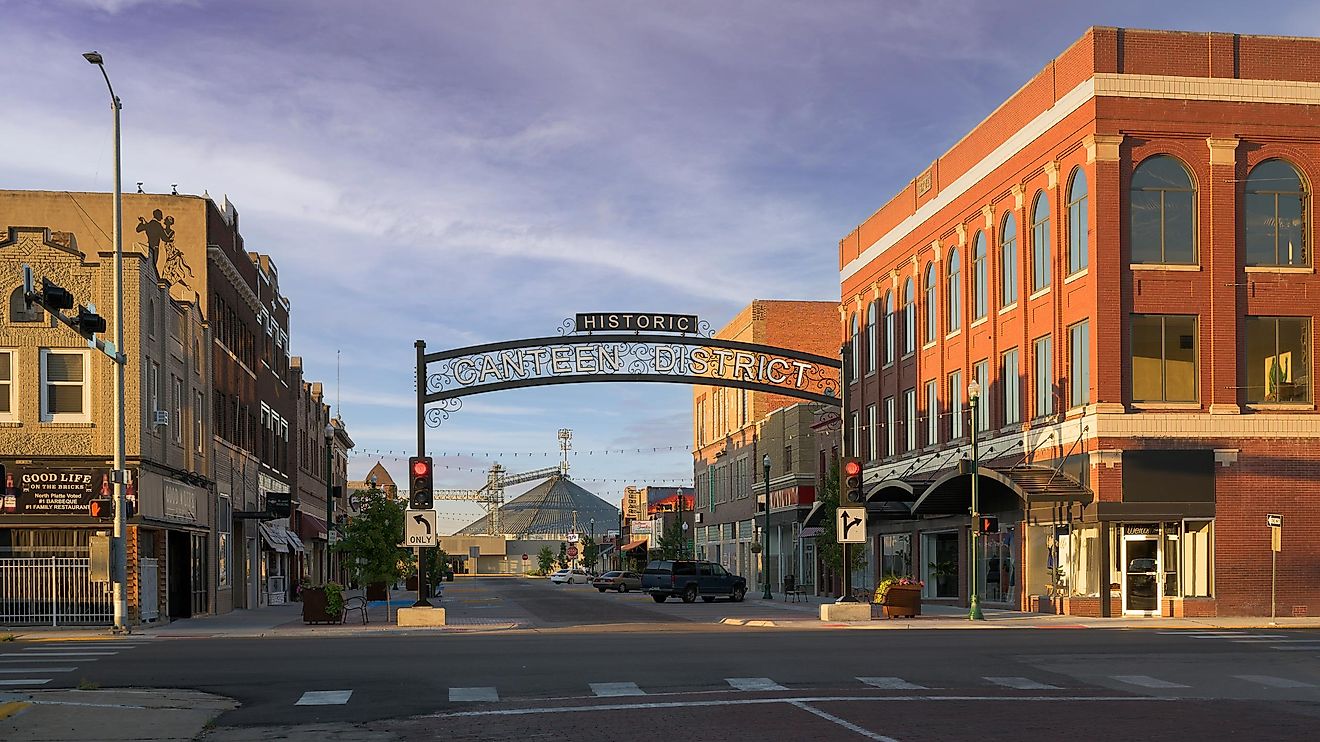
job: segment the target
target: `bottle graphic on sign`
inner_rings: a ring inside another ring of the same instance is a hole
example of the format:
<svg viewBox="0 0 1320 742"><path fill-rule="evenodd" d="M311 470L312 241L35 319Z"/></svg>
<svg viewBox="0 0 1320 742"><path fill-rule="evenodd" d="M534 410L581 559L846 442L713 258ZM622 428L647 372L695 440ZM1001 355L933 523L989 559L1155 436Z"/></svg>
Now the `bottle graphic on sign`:
<svg viewBox="0 0 1320 742"><path fill-rule="evenodd" d="M14 513L18 511L17 498L17 490L14 481L14 476L11 472L6 474L5 490L3 498L3 503L0 509L5 513Z"/></svg>
<svg viewBox="0 0 1320 742"><path fill-rule="evenodd" d="M110 497L111 494L110 485L108 478L108 474L104 474L103 477L100 489L100 493L101 497Z"/></svg>

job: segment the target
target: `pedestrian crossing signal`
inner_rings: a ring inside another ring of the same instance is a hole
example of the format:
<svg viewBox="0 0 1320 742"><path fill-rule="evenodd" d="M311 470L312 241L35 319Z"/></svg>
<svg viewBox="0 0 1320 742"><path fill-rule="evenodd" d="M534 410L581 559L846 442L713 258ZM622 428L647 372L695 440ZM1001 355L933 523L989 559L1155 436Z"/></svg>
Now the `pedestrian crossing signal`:
<svg viewBox="0 0 1320 742"><path fill-rule="evenodd" d="M89 515L94 518L105 519L112 517L113 513L113 507L112 500L108 498L93 499L89 503Z"/></svg>
<svg viewBox="0 0 1320 742"><path fill-rule="evenodd" d="M984 534L999 533L999 522L997 516L979 516L979 532Z"/></svg>

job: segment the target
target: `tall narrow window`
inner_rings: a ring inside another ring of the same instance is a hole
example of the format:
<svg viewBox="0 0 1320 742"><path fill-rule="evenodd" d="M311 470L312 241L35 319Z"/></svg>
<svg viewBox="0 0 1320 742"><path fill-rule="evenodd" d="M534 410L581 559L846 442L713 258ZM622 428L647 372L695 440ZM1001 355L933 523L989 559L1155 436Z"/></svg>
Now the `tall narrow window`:
<svg viewBox="0 0 1320 742"><path fill-rule="evenodd" d="M904 355L913 353L915 349L916 335L915 296L915 281L910 277L905 280L903 295L903 341L902 345Z"/></svg>
<svg viewBox="0 0 1320 742"><path fill-rule="evenodd" d="M197 454L204 454L204 419L203 415L204 405L204 397L202 391L195 391L193 414L193 419L194 449Z"/></svg>
<svg viewBox="0 0 1320 742"><path fill-rule="evenodd" d="M860 377L860 351L861 337L858 317L856 313L851 314L851 321L850 326L851 330L850 339L852 359L851 368L851 375L854 382Z"/></svg>
<svg viewBox="0 0 1320 742"><path fill-rule="evenodd" d="M959 251L955 248L950 251L948 262L947 297L946 302L948 309L947 327L949 333L957 332L961 327L961 291Z"/></svg>
<svg viewBox="0 0 1320 742"><path fill-rule="evenodd" d="M1139 165L1133 175L1130 190L1130 236L1131 262L1138 264L1196 264L1196 222L1195 215L1196 191L1188 171L1180 161L1172 156L1159 155L1147 159Z"/></svg>
<svg viewBox="0 0 1320 742"><path fill-rule="evenodd" d="M1069 326L1069 407L1076 407L1090 403L1090 368L1089 321L1083 321Z"/></svg>
<svg viewBox="0 0 1320 742"><path fill-rule="evenodd" d="M875 372L877 365L878 346L877 329L877 318L878 302L872 301L868 306L866 325L867 364L866 368L868 374Z"/></svg>
<svg viewBox="0 0 1320 742"><path fill-rule="evenodd" d="M976 362L973 369L974 377L981 390L981 396L978 400L976 412L976 423L978 432L983 432L988 430L990 426L990 407L989 397L991 390L990 383L989 364L987 360Z"/></svg>
<svg viewBox="0 0 1320 742"><path fill-rule="evenodd" d="M1051 281L1051 247L1049 218L1050 214L1048 197L1045 191L1038 191L1033 201L1032 218L1032 292L1039 291L1048 287Z"/></svg>
<svg viewBox="0 0 1320 742"><path fill-rule="evenodd" d="M1021 387L1018 349L1014 348L1002 354L1001 359L1001 383L1003 387L1004 422L1006 426L1017 425L1021 420Z"/></svg>
<svg viewBox="0 0 1320 742"><path fill-rule="evenodd" d="M950 425L950 440L957 440L963 436L964 424L962 413L963 408L962 401L964 392L963 388L961 371L955 371L948 376L948 390Z"/></svg>
<svg viewBox="0 0 1320 742"><path fill-rule="evenodd" d="M176 444L181 444L183 439L183 432L182 428L183 416L182 411L184 402L183 395L182 380L176 376L171 375L172 389L172 408L171 423L173 430L172 436L173 440Z"/></svg>
<svg viewBox="0 0 1320 742"><path fill-rule="evenodd" d="M1193 315L1133 315L1131 319L1132 397L1133 402L1193 402L1197 400L1197 318Z"/></svg>
<svg viewBox="0 0 1320 742"><path fill-rule="evenodd" d="M926 383L926 408L927 438L926 442L929 447L940 443L940 412L938 380L931 380Z"/></svg>
<svg viewBox="0 0 1320 742"><path fill-rule="evenodd" d="M1308 217L1307 209L1308 195L1305 186L1295 168L1284 160L1273 159L1262 162L1253 168L1248 177L1245 191L1245 214L1246 266L1307 266L1311 263L1307 247Z"/></svg>
<svg viewBox="0 0 1320 742"><path fill-rule="evenodd" d="M917 447L917 409L914 388L903 391L904 405L904 419L905 451L914 451Z"/></svg>
<svg viewBox="0 0 1320 742"><path fill-rule="evenodd" d="M0 420L15 420L16 410L14 395L13 370L14 350L2 350L0 354Z"/></svg>
<svg viewBox="0 0 1320 742"><path fill-rule="evenodd" d="M1052 349L1052 338L1047 335L1036 339L1033 343L1033 364L1034 410L1037 417L1051 416L1055 411L1053 387L1054 387Z"/></svg>
<svg viewBox="0 0 1320 742"><path fill-rule="evenodd" d="M884 362L886 366L893 363L895 352L895 300L893 292L887 292L884 301L884 331L885 335L884 352Z"/></svg>
<svg viewBox="0 0 1320 742"><path fill-rule="evenodd" d="M83 351L60 351L44 349L40 353L41 370L41 420L48 422L85 422L89 417L88 354Z"/></svg>
<svg viewBox="0 0 1320 742"><path fill-rule="evenodd" d="M1252 403L1286 404L1311 402L1312 397L1310 368L1311 320L1304 317L1247 317L1245 324L1247 344L1246 349L1246 364L1247 402Z"/></svg>
<svg viewBox="0 0 1320 742"><path fill-rule="evenodd" d="M931 262L927 267L925 277L925 342L933 342L938 338L939 324L937 277L935 263Z"/></svg>
<svg viewBox="0 0 1320 742"><path fill-rule="evenodd" d="M877 407L874 403L867 406L867 433L868 449L865 455L865 458L872 461L881 459L881 454L878 449L878 440Z"/></svg>
<svg viewBox="0 0 1320 742"><path fill-rule="evenodd" d="M1017 301L1018 292L1017 228L1014 214L1010 210L1005 216L1001 224L999 262L1001 273L1002 294L1001 298L1002 306L1008 306Z"/></svg>
<svg viewBox="0 0 1320 742"><path fill-rule="evenodd" d="M860 417L858 412L851 413L852 432L851 439L851 455L861 457L863 454L860 449L861 443Z"/></svg>
<svg viewBox="0 0 1320 742"><path fill-rule="evenodd" d="M896 427L895 404L895 398L891 396L885 399L885 419L887 450L886 451L887 456L892 457L896 455Z"/></svg>
<svg viewBox="0 0 1320 742"><path fill-rule="evenodd" d="M987 315L987 247L984 232L978 230L974 241L971 280L972 284L973 320L984 319Z"/></svg>
<svg viewBox="0 0 1320 742"><path fill-rule="evenodd" d="M1086 269L1088 264L1088 235L1089 225L1087 209L1087 181L1084 173L1080 167L1074 170L1068 189L1067 224L1069 247L1067 270L1070 275Z"/></svg>

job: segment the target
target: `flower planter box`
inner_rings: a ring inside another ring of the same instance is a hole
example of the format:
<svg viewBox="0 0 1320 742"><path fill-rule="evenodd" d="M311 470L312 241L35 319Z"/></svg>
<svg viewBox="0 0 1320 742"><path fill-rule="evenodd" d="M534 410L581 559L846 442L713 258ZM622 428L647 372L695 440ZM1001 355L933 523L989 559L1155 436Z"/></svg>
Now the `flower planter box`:
<svg viewBox="0 0 1320 742"><path fill-rule="evenodd" d="M327 611L327 596L324 588L305 588L301 591L302 607L302 617L305 623L341 623L343 617L339 615L330 615Z"/></svg>
<svg viewBox="0 0 1320 742"><path fill-rule="evenodd" d="M888 588L882 605L884 618L908 617L914 617L920 615L921 609L921 587L916 585L893 585Z"/></svg>
<svg viewBox="0 0 1320 742"><path fill-rule="evenodd" d="M366 599L370 601L381 600L388 600L387 584L383 582L371 583L366 586Z"/></svg>

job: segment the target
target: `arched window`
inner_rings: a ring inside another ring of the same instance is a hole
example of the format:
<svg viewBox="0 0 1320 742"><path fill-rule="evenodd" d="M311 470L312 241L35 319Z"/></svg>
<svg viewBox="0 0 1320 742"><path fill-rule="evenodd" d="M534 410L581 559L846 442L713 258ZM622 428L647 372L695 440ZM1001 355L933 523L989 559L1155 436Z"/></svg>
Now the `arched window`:
<svg viewBox="0 0 1320 742"><path fill-rule="evenodd" d="M1134 172L1130 189L1130 242L1132 263L1179 264L1193 264L1197 262L1195 237L1196 233L1195 210L1196 192L1189 173L1179 160L1171 156L1159 155L1144 160Z"/></svg>
<svg viewBox="0 0 1320 742"><path fill-rule="evenodd" d="M14 323L32 323L43 322L45 317L44 311L40 305L33 303L30 309L26 305L24 289L20 284L11 294L9 302L9 322Z"/></svg>
<svg viewBox="0 0 1320 742"><path fill-rule="evenodd" d="M867 374L873 373L876 369L878 351L877 334L877 318L878 302L872 301L868 306L866 325L867 361Z"/></svg>
<svg viewBox="0 0 1320 742"><path fill-rule="evenodd" d="M1306 243L1308 194L1304 183L1294 167L1283 160L1273 159L1264 161L1252 168L1246 183L1245 210L1246 266L1308 266L1310 261Z"/></svg>
<svg viewBox="0 0 1320 742"><path fill-rule="evenodd" d="M903 353L906 355L914 352L916 336L915 301L915 281L909 276L905 282L903 297L903 305L902 310L904 323L903 340Z"/></svg>
<svg viewBox="0 0 1320 742"><path fill-rule="evenodd" d="M959 259L959 251L955 248L950 251L948 263L947 294L946 303L948 309L947 318L947 326L950 333L960 330L961 326L961 281Z"/></svg>
<svg viewBox="0 0 1320 742"><path fill-rule="evenodd" d="M892 292L887 292L885 297L884 312L884 323L885 341L884 362L886 366L894 361L895 347L895 300Z"/></svg>
<svg viewBox="0 0 1320 742"><path fill-rule="evenodd" d="M1042 290L1050 285L1051 277L1051 254L1049 218L1050 214L1048 199L1044 191L1038 191L1033 201L1032 220L1032 241L1033 275L1032 288L1033 292Z"/></svg>
<svg viewBox="0 0 1320 742"><path fill-rule="evenodd" d="M927 265L925 280L925 298L924 296L926 315L925 342L933 342L937 339L939 326L938 317L937 275L935 263L933 262Z"/></svg>
<svg viewBox="0 0 1320 742"><path fill-rule="evenodd" d="M973 301L973 319L977 320L987 317L987 247L984 232L978 231L974 239L972 270L971 274Z"/></svg>
<svg viewBox="0 0 1320 742"><path fill-rule="evenodd" d="M1018 297L1018 277L1017 232L1016 223L1013 213L1009 210L1001 223L999 264L1001 271L1002 297L1002 306L1008 306L1016 302Z"/></svg>
<svg viewBox="0 0 1320 742"><path fill-rule="evenodd" d="M1067 204L1067 228L1069 245L1067 271L1071 275L1086 269L1088 265L1088 236L1089 226L1087 208L1087 181L1084 173L1079 166L1073 172L1068 189Z"/></svg>
<svg viewBox="0 0 1320 742"><path fill-rule="evenodd" d="M853 313L851 316L850 329L850 339L852 359L851 370L851 376L854 381L859 377L860 351L860 342L861 338L859 328L859 322L857 314Z"/></svg>

